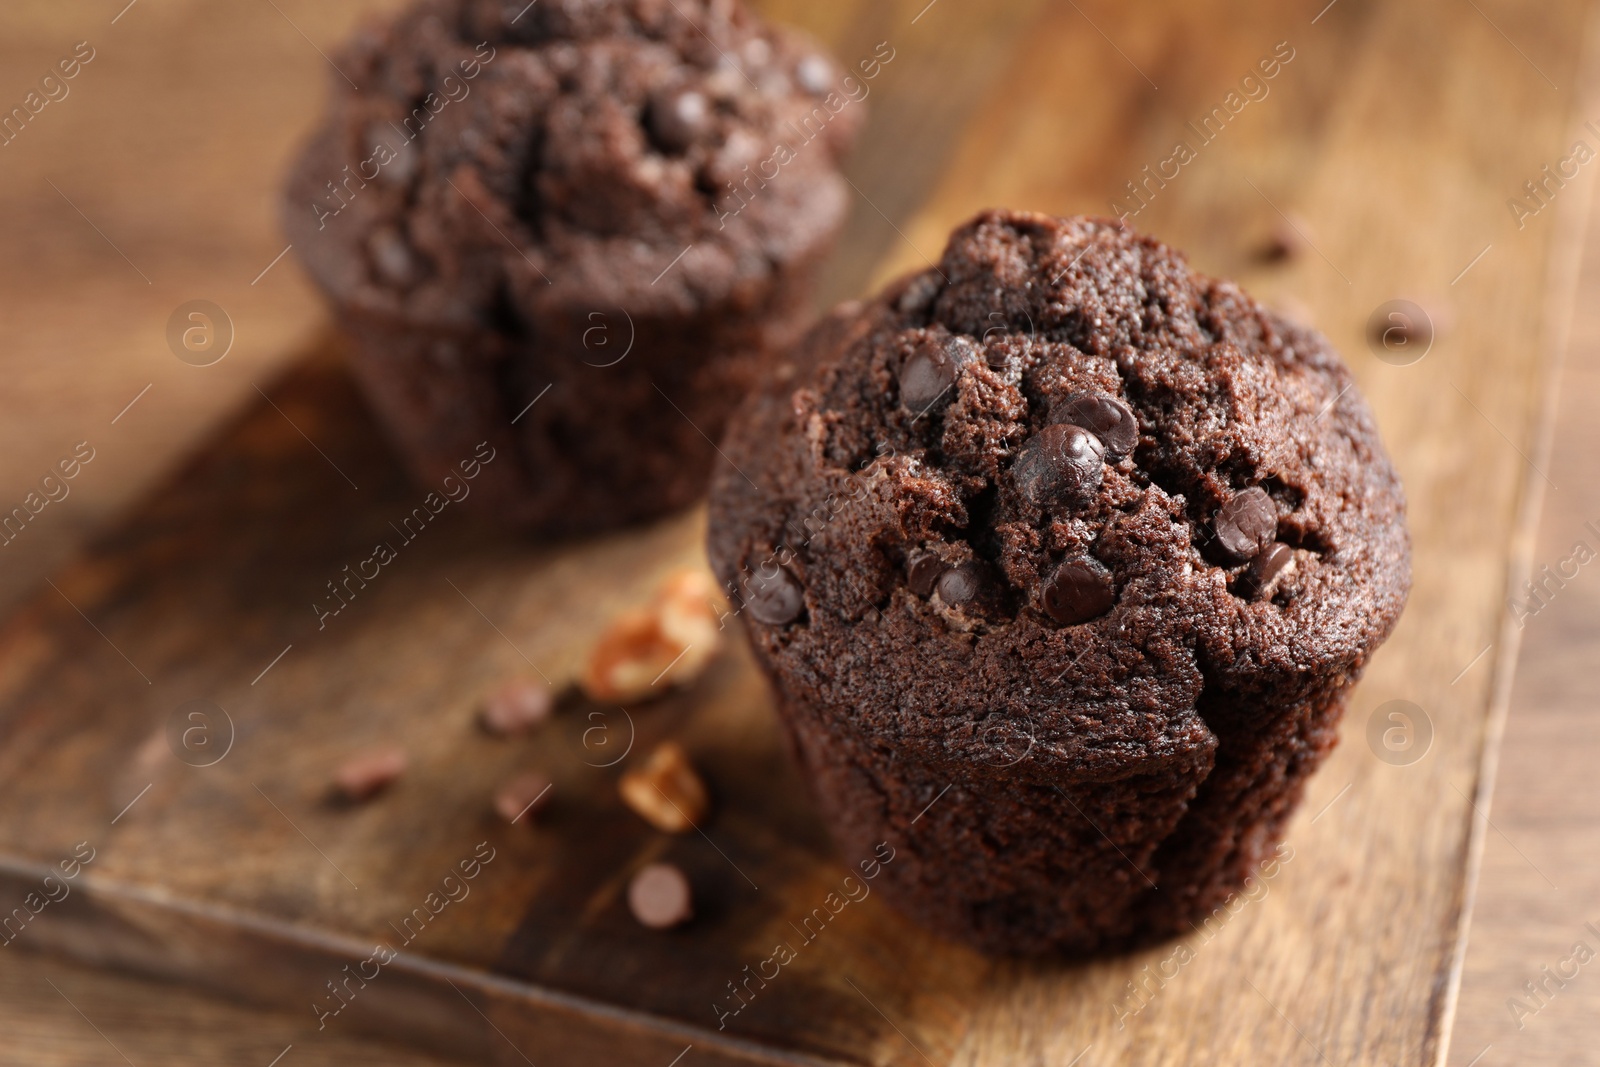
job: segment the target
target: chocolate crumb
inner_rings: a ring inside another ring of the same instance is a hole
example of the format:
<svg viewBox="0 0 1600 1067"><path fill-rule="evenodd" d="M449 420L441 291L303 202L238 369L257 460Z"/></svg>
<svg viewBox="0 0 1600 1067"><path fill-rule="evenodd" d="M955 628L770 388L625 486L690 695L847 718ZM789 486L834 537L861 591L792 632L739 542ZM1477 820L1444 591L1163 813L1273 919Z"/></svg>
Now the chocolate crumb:
<svg viewBox="0 0 1600 1067"><path fill-rule="evenodd" d="M504 684L487 698L480 716L480 725L493 736L506 737L523 734L547 721L551 716L554 702L548 686L541 681L517 680Z"/></svg>
<svg viewBox="0 0 1600 1067"><path fill-rule="evenodd" d="M547 806L551 799L552 784L549 778L539 772L526 772L502 786L495 795L494 806L497 813L509 823L514 824L524 820L529 821Z"/></svg>
<svg viewBox="0 0 1600 1067"><path fill-rule="evenodd" d="M408 766L408 757L403 748L392 744L366 750L346 760L335 773L333 785L338 795L345 800L354 803L370 799L389 786L405 772Z"/></svg>

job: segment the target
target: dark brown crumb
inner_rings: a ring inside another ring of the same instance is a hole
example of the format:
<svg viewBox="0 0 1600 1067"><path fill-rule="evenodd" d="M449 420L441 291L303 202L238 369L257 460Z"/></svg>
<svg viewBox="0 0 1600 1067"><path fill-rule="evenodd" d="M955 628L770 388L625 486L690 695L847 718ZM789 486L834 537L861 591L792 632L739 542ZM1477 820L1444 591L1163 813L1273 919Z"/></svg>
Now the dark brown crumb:
<svg viewBox="0 0 1600 1067"><path fill-rule="evenodd" d="M548 806L551 798L552 783L548 777L538 772L526 772L502 786L495 795L494 806L497 813L509 824L530 823L538 813Z"/></svg>
<svg viewBox="0 0 1600 1067"><path fill-rule="evenodd" d="M383 745L366 750L353 756L340 766L334 775L333 786L338 797L349 803L358 803L374 797L402 776L408 767L408 758L404 749L395 745Z"/></svg>
<svg viewBox="0 0 1600 1067"><path fill-rule="evenodd" d="M480 719L482 726L492 735L505 737L523 734L548 721L553 711L554 700L548 685L541 680L519 679L504 684L491 693L485 700Z"/></svg>

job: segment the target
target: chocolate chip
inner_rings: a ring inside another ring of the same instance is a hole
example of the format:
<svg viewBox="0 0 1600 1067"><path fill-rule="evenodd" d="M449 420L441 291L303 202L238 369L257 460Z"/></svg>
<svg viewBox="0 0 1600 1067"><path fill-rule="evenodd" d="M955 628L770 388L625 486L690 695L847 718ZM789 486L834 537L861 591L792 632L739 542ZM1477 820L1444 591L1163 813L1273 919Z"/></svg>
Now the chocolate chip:
<svg viewBox="0 0 1600 1067"><path fill-rule="evenodd" d="M784 568L780 566L771 573L758 573L750 575L745 582L745 603L754 619L762 623L775 626L785 625L799 617L804 608L803 590L797 580Z"/></svg>
<svg viewBox="0 0 1600 1067"><path fill-rule="evenodd" d="M1245 591L1255 598L1266 598L1273 594L1279 578L1283 576L1294 563L1294 553L1290 547L1280 542L1275 542L1262 551L1252 562L1246 573L1243 583Z"/></svg>
<svg viewBox="0 0 1600 1067"><path fill-rule="evenodd" d="M1085 393L1074 393L1051 408L1051 421L1081 426L1096 435L1104 446L1107 459L1115 463L1131 454L1138 442L1138 422L1132 411L1119 400L1105 395Z"/></svg>
<svg viewBox="0 0 1600 1067"><path fill-rule="evenodd" d="M1277 529L1277 517L1275 505L1265 491L1258 487L1251 487L1236 494L1218 510L1214 519L1213 527L1219 547L1236 562L1252 561L1265 547L1273 542Z"/></svg>
<svg viewBox="0 0 1600 1067"><path fill-rule="evenodd" d="M524 679L507 683L491 694L485 702L480 718L481 725L489 733L496 736L512 736L524 733L548 720L553 710L553 701L549 686L542 681Z"/></svg>
<svg viewBox="0 0 1600 1067"><path fill-rule="evenodd" d="M942 600L952 606L960 606L975 600L980 596L982 579L981 572L972 563L965 563L944 572L937 581L936 586Z"/></svg>
<svg viewBox="0 0 1600 1067"><path fill-rule="evenodd" d="M1393 366L1407 366L1419 361L1428 354L1448 319L1448 311L1442 306L1436 309L1430 309L1410 300L1399 299L1388 301L1376 308L1368 320L1368 343L1371 350L1381 361Z"/></svg>
<svg viewBox="0 0 1600 1067"><path fill-rule="evenodd" d="M1095 435L1077 425L1057 424L1043 428L1023 445L1012 467L1012 475L1020 491L1032 502L1040 504L1062 499L1082 499L1094 493L1102 483L1105 447Z"/></svg>
<svg viewBox="0 0 1600 1067"><path fill-rule="evenodd" d="M903 407L917 416L927 413L937 406L941 408L952 400L953 386L959 375L959 363L944 349L924 349L916 352L903 365L899 377L900 400Z"/></svg>
<svg viewBox="0 0 1600 1067"><path fill-rule="evenodd" d="M495 810L507 823L514 824L531 820L536 814L547 806L551 797L552 784L549 778L537 772L527 772L506 783L497 791L494 801Z"/></svg>
<svg viewBox="0 0 1600 1067"><path fill-rule="evenodd" d="M646 118L647 127L655 142L667 153L680 154L704 137L710 128L711 108L706 96L689 88L654 94L649 101Z"/></svg>
<svg viewBox="0 0 1600 1067"><path fill-rule="evenodd" d="M339 796L352 803L369 799L386 788L401 776L407 768L408 760L405 750L396 745L387 745L364 751L352 757L339 767L334 776L334 787Z"/></svg>
<svg viewBox="0 0 1600 1067"><path fill-rule="evenodd" d="M1000 583L990 566L983 561L968 561L946 569L938 578L935 588L941 601L947 606L981 614L990 614L998 609L1001 599Z"/></svg>
<svg viewBox="0 0 1600 1067"><path fill-rule="evenodd" d="M925 553L912 558L908 567L908 584L912 592L919 596L926 597L932 594L936 584L944 573L946 568L942 560L932 553Z"/></svg>
<svg viewBox="0 0 1600 1067"><path fill-rule="evenodd" d="M1061 625L1075 625L1098 617L1109 611L1115 602L1115 593L1111 574L1097 562L1072 560L1064 562L1044 586L1041 598L1044 609L1051 618Z"/></svg>
<svg viewBox="0 0 1600 1067"><path fill-rule="evenodd" d="M628 903L633 916L643 925L652 929L669 929L688 921L692 916L692 895L688 879L678 867L665 863L653 863L643 868L633 876L628 888Z"/></svg>
<svg viewBox="0 0 1600 1067"><path fill-rule="evenodd" d="M1313 248L1308 236L1310 229L1309 224L1299 217L1278 217L1261 248L1261 257L1270 262L1285 262L1299 259Z"/></svg>

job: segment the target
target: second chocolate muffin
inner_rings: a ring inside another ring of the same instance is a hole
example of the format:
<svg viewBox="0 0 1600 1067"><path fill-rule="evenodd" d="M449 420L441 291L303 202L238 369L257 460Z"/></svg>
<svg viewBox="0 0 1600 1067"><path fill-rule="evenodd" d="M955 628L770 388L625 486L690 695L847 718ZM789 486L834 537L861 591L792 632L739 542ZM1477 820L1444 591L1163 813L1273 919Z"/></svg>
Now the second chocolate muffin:
<svg viewBox="0 0 1600 1067"><path fill-rule="evenodd" d="M806 38L768 26L730 0L575 0L565 3L427 0L364 33L340 54L331 114L293 170L285 210L293 245L354 339L353 368L386 427L424 483L435 485L487 441L496 449L467 503L527 529L562 535L640 520L689 504L703 492L725 419L770 352L793 341L806 322L812 278L845 214L848 190L836 167L863 118L866 73L842 71Z"/></svg>
<svg viewBox="0 0 1600 1067"><path fill-rule="evenodd" d="M887 840L899 854L883 875L897 904L933 927L993 951L1096 951L1188 930L1239 887L1279 840L1306 778L1328 752L1352 686L1401 613L1411 575L1402 489L1349 373L1324 339L1274 316L1230 284L1196 275L1176 252L1107 222L991 212L956 231L939 266L900 283L872 302L840 308L733 422L713 488L709 552L776 692L789 737L848 860Z"/></svg>

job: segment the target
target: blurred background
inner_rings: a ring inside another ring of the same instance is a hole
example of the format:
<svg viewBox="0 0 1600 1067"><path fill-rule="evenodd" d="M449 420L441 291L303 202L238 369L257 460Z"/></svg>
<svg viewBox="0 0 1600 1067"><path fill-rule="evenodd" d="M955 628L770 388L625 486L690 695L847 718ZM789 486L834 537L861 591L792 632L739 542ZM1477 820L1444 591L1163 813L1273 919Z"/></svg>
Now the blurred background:
<svg viewBox="0 0 1600 1067"><path fill-rule="evenodd" d="M1382 893L1398 919L1453 931L1410 973L1412 1009L1376 1024L1361 1007L1375 977L1332 965L1331 1011L1302 1038L1322 1050L1372 1026L1405 1034L1394 1047L1455 1065L1600 1063L1600 978L1577 947L1600 950L1600 804L1589 786L1600 744L1590 722L1600 599L1600 435L1591 411L1600 398L1600 234L1589 211L1600 131L1595 4L1587 0L1285 3L995 0L757 0L766 15L808 29L847 61L888 40L897 58L873 90L869 126L847 170L858 194L820 303L833 304L938 256L949 227L984 206L1120 215L1332 338L1356 370L1412 494L1419 587L1402 628L1347 722L1339 760L1306 804L1325 836L1349 806L1352 828L1406 823L1426 807L1439 817L1386 840L1382 870L1359 861L1340 867L1338 893ZM288 158L321 112L339 43L362 18L400 6L388 0L10 0L0 11L0 113L20 104L66 56L89 57L66 88L0 146L0 503L20 502L61 457L90 441L94 459L0 557L0 611L52 594L46 580L244 412L281 373L321 345L330 327L279 226L279 192ZM309 1017L209 998L201 991L17 950L0 953L0 1064L267 1063L288 1044L296 1063L446 1063L351 1033L311 1039ZM194 299L218 304L231 324L232 348L206 368L177 360L167 342L168 317ZM1275 54L1282 70L1254 92L1240 81ZM1164 171L1181 140L1193 157ZM1399 700L1410 718L1373 717Z"/></svg>

